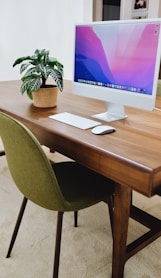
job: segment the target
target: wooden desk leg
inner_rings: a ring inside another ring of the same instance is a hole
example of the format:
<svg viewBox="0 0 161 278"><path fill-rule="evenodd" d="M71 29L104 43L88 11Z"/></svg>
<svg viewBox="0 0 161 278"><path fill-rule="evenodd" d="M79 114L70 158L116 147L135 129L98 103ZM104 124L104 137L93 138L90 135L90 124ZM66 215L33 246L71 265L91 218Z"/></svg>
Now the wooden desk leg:
<svg viewBox="0 0 161 278"><path fill-rule="evenodd" d="M116 184L114 203L114 213L113 234L113 251L112 272L112 278L123 278L124 271L124 267L126 260L126 247L127 241L128 225L130 213L131 202L132 194L132 190L129 188L118 184L117 186Z"/></svg>

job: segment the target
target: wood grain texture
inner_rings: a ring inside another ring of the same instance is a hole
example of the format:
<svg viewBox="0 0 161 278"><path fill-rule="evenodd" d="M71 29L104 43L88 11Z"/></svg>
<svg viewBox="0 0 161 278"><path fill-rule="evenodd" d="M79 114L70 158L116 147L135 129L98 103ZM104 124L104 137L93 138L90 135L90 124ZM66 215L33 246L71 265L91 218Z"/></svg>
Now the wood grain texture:
<svg viewBox="0 0 161 278"><path fill-rule="evenodd" d="M48 108L40 109L34 107L26 95L21 96L20 89L20 81L0 82L0 110L9 114L15 117L29 127L41 143L66 155L112 179L119 183L127 185L141 193L148 196L153 195L158 187L161 183L161 111L157 110L151 111L147 111L126 107L127 119L114 122L111 123L116 129L116 133L101 136L93 135L90 129L85 131L53 120L48 118L49 115L66 111L91 119L93 114L105 111L104 102L86 98L71 94L71 81L65 81L65 88L63 92L59 94L58 106L55 108ZM157 106L161 108L161 97L157 97Z"/></svg>

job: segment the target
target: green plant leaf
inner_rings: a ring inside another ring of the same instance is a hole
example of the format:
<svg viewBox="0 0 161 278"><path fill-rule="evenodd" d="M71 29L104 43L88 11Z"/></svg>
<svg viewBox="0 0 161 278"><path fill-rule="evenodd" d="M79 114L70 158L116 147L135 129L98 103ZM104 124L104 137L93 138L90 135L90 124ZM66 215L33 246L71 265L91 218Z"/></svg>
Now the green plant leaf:
<svg viewBox="0 0 161 278"><path fill-rule="evenodd" d="M60 91L64 90L63 89L63 79L61 74L58 70L49 68L48 70L49 74L53 79L57 85Z"/></svg>
<svg viewBox="0 0 161 278"><path fill-rule="evenodd" d="M30 84L30 89L31 93L32 91L36 91L40 89L41 85L41 83L40 76L39 78L33 79Z"/></svg>
<svg viewBox="0 0 161 278"><path fill-rule="evenodd" d="M30 99L33 100L33 96L31 91L27 91L27 94Z"/></svg>
<svg viewBox="0 0 161 278"><path fill-rule="evenodd" d="M63 89L63 66L56 58L52 57L49 56L49 51L44 49L41 50L37 48L32 56L27 56L21 57L16 60L15 61L13 65L14 66L21 64L20 69L20 74L24 73L23 74L21 78L22 82L21 91L23 95L26 92L29 97L32 98L32 91L36 91L40 88L46 86L46 82L49 76L50 77L54 80L54 81L58 87L61 92Z"/></svg>
<svg viewBox="0 0 161 278"><path fill-rule="evenodd" d="M31 56L23 56L25 57L21 57L17 59L16 59L13 65L13 67L21 63L26 60L30 60L31 58Z"/></svg>
<svg viewBox="0 0 161 278"><path fill-rule="evenodd" d="M22 64L20 68L20 74L22 74L30 65L31 67L30 63L25 63L27 64Z"/></svg>
<svg viewBox="0 0 161 278"><path fill-rule="evenodd" d="M37 79L33 78L30 77L28 78L23 79L23 82L21 86L21 89L22 95L25 91L28 94L32 92L33 91L37 91L41 86L41 82L40 77L36 78Z"/></svg>

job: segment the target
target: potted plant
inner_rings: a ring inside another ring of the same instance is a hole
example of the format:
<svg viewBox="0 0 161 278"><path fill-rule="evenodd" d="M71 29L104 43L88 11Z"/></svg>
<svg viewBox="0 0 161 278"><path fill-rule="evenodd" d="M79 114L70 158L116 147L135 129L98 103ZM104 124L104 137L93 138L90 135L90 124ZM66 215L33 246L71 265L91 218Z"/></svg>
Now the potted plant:
<svg viewBox="0 0 161 278"><path fill-rule="evenodd" d="M42 50L36 49L32 56L27 56L21 57L15 60L13 67L21 63L20 70L20 74L24 73L21 78L22 82L21 89L22 94L26 93L33 102L34 106L41 107L52 107L57 105L56 101L58 89L61 91L63 90L63 65L55 58L49 56L49 51L44 49ZM53 85L47 84L48 77L55 81ZM54 91L53 95L55 96L55 101L52 95L53 90ZM50 96L52 98L50 101ZM43 101L43 103L40 102Z"/></svg>

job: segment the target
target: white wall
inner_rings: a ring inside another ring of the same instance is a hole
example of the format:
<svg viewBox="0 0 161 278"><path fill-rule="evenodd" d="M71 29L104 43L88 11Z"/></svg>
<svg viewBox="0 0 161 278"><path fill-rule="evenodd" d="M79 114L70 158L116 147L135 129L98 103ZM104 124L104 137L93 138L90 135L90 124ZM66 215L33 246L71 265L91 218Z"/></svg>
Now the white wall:
<svg viewBox="0 0 161 278"><path fill-rule="evenodd" d="M45 48L49 50L51 55L59 59L64 64L64 79L72 79L73 67L74 32L74 24L77 22L91 21L93 13L92 7L93 1L91 0L26 0L28 1L20 0L0 0L0 81L5 80L20 79L19 67L13 69L12 65L15 59L21 56L32 55L36 48L42 49Z"/></svg>

